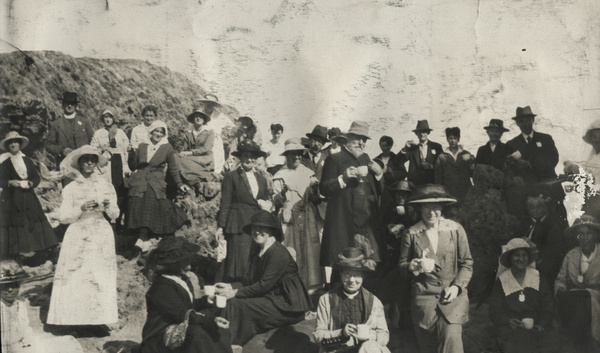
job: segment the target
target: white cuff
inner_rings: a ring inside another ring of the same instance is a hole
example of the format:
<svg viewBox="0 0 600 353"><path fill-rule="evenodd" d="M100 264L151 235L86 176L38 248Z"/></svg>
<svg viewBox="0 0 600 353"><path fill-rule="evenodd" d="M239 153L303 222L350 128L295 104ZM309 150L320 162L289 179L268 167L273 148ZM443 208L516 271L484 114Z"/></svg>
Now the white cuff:
<svg viewBox="0 0 600 353"><path fill-rule="evenodd" d="M342 189L346 187L346 183L343 180L343 175L339 175L341 176L338 176L338 180L339 184Z"/></svg>

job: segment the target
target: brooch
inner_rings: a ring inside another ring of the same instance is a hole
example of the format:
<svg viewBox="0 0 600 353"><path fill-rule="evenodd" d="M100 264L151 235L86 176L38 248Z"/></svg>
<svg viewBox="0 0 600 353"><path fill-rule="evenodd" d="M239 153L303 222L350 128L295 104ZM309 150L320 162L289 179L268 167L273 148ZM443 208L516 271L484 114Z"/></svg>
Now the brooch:
<svg viewBox="0 0 600 353"><path fill-rule="evenodd" d="M542 147L542 143L538 141L537 143L536 141L536 145L539 149L540 148Z"/></svg>
<svg viewBox="0 0 600 353"><path fill-rule="evenodd" d="M578 275L577 280L579 283L583 283L584 280L583 275L579 274L581 275Z"/></svg>
<svg viewBox="0 0 600 353"><path fill-rule="evenodd" d="M77 121L78 124L81 125L82 125L82 122L81 121Z"/></svg>
<svg viewBox="0 0 600 353"><path fill-rule="evenodd" d="M436 151L434 150L433 150L430 152L434 155L436 155Z"/></svg>
<svg viewBox="0 0 600 353"><path fill-rule="evenodd" d="M518 299L520 302L524 302L525 300L525 296L522 290L519 295Z"/></svg>

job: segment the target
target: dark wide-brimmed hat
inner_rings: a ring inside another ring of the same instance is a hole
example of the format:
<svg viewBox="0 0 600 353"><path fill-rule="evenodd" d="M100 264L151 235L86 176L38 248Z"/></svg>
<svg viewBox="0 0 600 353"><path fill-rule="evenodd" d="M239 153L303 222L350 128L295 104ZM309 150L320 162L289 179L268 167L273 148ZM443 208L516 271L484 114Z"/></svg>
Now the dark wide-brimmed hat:
<svg viewBox="0 0 600 353"><path fill-rule="evenodd" d="M393 183L389 186L389 190L396 191L401 191L412 192L414 189L414 185L412 182L405 180L401 180Z"/></svg>
<svg viewBox="0 0 600 353"><path fill-rule="evenodd" d="M0 261L0 284L4 284L18 282L22 281L30 277L16 261L11 259L10 259Z"/></svg>
<svg viewBox="0 0 600 353"><path fill-rule="evenodd" d="M430 132L433 130L429 127L428 121L426 120L418 120L416 128L412 131L415 132L419 132L423 131Z"/></svg>
<svg viewBox="0 0 600 353"><path fill-rule="evenodd" d="M63 93L62 102L64 103L70 103L77 104L78 102L78 97L77 93L67 91Z"/></svg>
<svg viewBox="0 0 600 353"><path fill-rule="evenodd" d="M96 155L98 158L98 167L105 167L108 163L108 159L101 154L100 150L90 145L85 145L68 154L67 156L70 160L70 166L80 171L79 159L83 156L86 155Z"/></svg>
<svg viewBox="0 0 600 353"><path fill-rule="evenodd" d="M230 154L234 156L240 158L241 154L244 152L250 152L256 156L257 158L260 157L266 157L266 152L262 151L259 145L254 141L250 139L244 139L238 144L237 148L238 149Z"/></svg>
<svg viewBox="0 0 600 353"><path fill-rule="evenodd" d="M329 141L327 134L327 132L328 132L326 127L320 125L316 125L311 133L307 133L306 136L313 139L323 142L323 143Z"/></svg>
<svg viewBox="0 0 600 353"><path fill-rule="evenodd" d="M16 139L21 141L20 144L20 148L21 150L25 147L27 146L29 141L27 137L21 136L18 132L14 131L11 131L6 134L4 139L0 142L0 149L7 151L8 149L6 145L9 141Z"/></svg>
<svg viewBox="0 0 600 353"><path fill-rule="evenodd" d="M370 258L374 252L371 247L369 241L363 236L357 233L354 238L355 246L346 248L340 253L333 267L339 270L347 269L365 271L375 271L376 267L376 262Z"/></svg>
<svg viewBox="0 0 600 353"><path fill-rule="evenodd" d="M157 245L157 248L153 251L158 265L163 265L175 263L186 259L198 252L200 249L199 245L191 243L183 237L172 236L163 238Z"/></svg>
<svg viewBox="0 0 600 353"><path fill-rule="evenodd" d="M523 249L527 251L529 255L529 264L537 260L539 256L538 250L523 238L514 238L509 241L504 247L503 245L503 251L499 259L501 264L506 267L511 267L511 263L510 258L511 254L516 250Z"/></svg>
<svg viewBox="0 0 600 353"><path fill-rule="evenodd" d="M532 113L530 106L525 106L527 107L517 107L516 110L516 116L512 117L513 120L516 120L520 118L524 118L529 117L533 118L538 115Z"/></svg>
<svg viewBox="0 0 600 353"><path fill-rule="evenodd" d="M566 229L564 232L567 237L571 237L575 238L577 236L578 232L581 227L586 226L596 230L596 242L600 241L600 224L595 216L584 214L573 222L573 225Z"/></svg>
<svg viewBox="0 0 600 353"><path fill-rule="evenodd" d="M305 151L306 149L304 145L302 143L301 138L291 138L285 141L284 148L284 152L279 155L285 156L287 152L292 151Z"/></svg>
<svg viewBox="0 0 600 353"><path fill-rule="evenodd" d="M354 135L361 136L367 139L370 139L369 132L369 124L364 121L357 120L353 121L349 129L346 134L346 135L350 135L350 134Z"/></svg>
<svg viewBox="0 0 600 353"><path fill-rule="evenodd" d="M445 186L436 184L426 184L416 188L412 193L408 200L409 205L410 204L437 203L448 205L457 202L457 200L454 196L450 195Z"/></svg>
<svg viewBox="0 0 600 353"><path fill-rule="evenodd" d="M244 233L251 235L252 226L261 226L269 228L274 231L274 236L277 241L282 242L283 240L283 232L280 224L276 216L269 212L264 210L261 210L254 214L251 218L250 224L245 225L242 229Z"/></svg>
<svg viewBox="0 0 600 353"><path fill-rule="evenodd" d="M485 130L492 129L498 129L503 131L504 132L510 131L508 130L510 129L505 128L501 119L491 119L488 125L489 126L484 127Z"/></svg>
<svg viewBox="0 0 600 353"><path fill-rule="evenodd" d="M205 124L209 122L211 119L210 115L205 108L206 107L197 107L199 108L195 108L193 112L187 116L187 118L188 122L193 123L194 123L194 121L195 117L199 116L203 118Z"/></svg>

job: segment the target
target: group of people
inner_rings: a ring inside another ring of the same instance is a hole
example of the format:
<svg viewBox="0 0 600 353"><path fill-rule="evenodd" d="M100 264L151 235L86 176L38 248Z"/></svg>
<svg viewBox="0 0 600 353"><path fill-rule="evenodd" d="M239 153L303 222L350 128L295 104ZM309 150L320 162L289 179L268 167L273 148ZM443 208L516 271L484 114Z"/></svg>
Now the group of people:
<svg viewBox="0 0 600 353"><path fill-rule="evenodd" d="M191 128L184 133L182 150L177 152L168 141L168 128L153 105L142 109L143 123L133 129L131 139L118 127L115 111L105 108L99 116L104 127L94 132L89 121L76 115L77 94L66 92L63 99L64 116L51 123L46 148L55 155L63 175L63 199L59 212L61 223L69 225L62 242L54 279L47 324L81 326L108 334L111 324L118 320L114 231L109 220L138 233L136 245L143 253L152 249L147 265L156 266L152 284L146 296L147 320L142 333L142 352L230 352L234 346L244 346L255 334L300 322L313 307L309 295L324 287L328 291L319 298L314 338L323 351L388 352L390 312L386 313L384 304L399 311L404 321L409 317L421 352L463 352L462 325L468 321L469 301L468 289L474 265L467 233L455 217L472 186L473 171L484 166L522 177L530 191L522 196L521 230L503 247L489 303L490 319L497 328L499 346L506 352L558 349L553 323L560 321L562 332L587 349L600 350L600 258L597 254L600 231L595 197L583 206L586 213L569 228L562 200L565 194L555 171L559 156L551 136L532 130L535 117L530 107L518 108L514 119L521 133L505 144L500 140L506 129L502 120L493 118L484 128L490 140L473 155L461 147L459 127L446 128L447 148L429 140L430 128L427 120L419 120L414 132L419 142L410 141L397 153L392 152L394 139L384 135L378 142L383 153L372 159L364 151L370 136L368 122L354 121L346 132L318 125L309 133L282 141L283 125L271 124L272 139L265 142L251 117L241 117L226 161L218 134L207 125L220 108L219 102L204 99L187 118ZM33 190L41 180L33 161L21 153L29 139L11 131L0 143L2 202L1 255L19 260L19 254L51 248L59 243ZM199 289L189 263L198 246L172 234L189 220L183 210L173 203L169 188L180 193L192 193L209 174L224 170L216 236L227 243L225 259L219 264L213 289ZM593 147L588 161L569 165L569 171L597 173L600 153L600 126L596 121L583 139ZM396 299L378 299L390 282L401 283Z"/></svg>

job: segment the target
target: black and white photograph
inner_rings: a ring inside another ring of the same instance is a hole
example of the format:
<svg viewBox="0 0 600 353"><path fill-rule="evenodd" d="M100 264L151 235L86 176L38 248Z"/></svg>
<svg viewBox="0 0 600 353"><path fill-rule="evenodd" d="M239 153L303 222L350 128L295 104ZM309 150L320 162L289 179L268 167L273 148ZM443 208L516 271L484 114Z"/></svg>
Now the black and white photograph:
<svg viewBox="0 0 600 353"><path fill-rule="evenodd" d="M600 2L596 0L59 0L4 0L0 2L0 311L1 353L600 353Z"/></svg>

